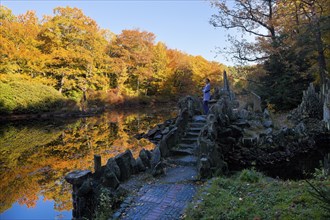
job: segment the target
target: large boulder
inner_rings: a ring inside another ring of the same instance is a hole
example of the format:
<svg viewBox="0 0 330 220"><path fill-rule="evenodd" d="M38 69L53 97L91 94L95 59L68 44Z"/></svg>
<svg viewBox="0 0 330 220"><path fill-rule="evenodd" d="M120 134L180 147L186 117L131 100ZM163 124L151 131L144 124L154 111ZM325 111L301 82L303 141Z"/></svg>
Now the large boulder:
<svg viewBox="0 0 330 220"><path fill-rule="evenodd" d="M170 152L170 148L171 149L177 145L178 139L177 128L175 127L169 131L168 134L165 135L162 140L159 144L159 147L161 154L162 157L166 157L169 156Z"/></svg>
<svg viewBox="0 0 330 220"><path fill-rule="evenodd" d="M156 166L152 169L152 173L151 174L155 177L159 175L165 174L165 168L166 168L165 164L160 161L157 165L156 163Z"/></svg>
<svg viewBox="0 0 330 220"><path fill-rule="evenodd" d="M206 179L212 177L212 173L210 161L205 157L201 157L199 162L198 169L200 179Z"/></svg>
<svg viewBox="0 0 330 220"><path fill-rule="evenodd" d="M104 173L101 179L102 185L108 187L112 187L110 188L116 189L119 185L120 182L119 181L116 176L112 171L108 170L108 171Z"/></svg>
<svg viewBox="0 0 330 220"><path fill-rule="evenodd" d="M189 120L189 114L187 108L180 110L180 113L175 122L175 127L177 127L177 131L178 135L180 135L181 136L184 132L188 124Z"/></svg>
<svg viewBox="0 0 330 220"><path fill-rule="evenodd" d="M116 162L114 158L110 158L107 162L106 166L105 171L106 172L110 171L114 173L119 180L120 176L120 169Z"/></svg>
<svg viewBox="0 0 330 220"><path fill-rule="evenodd" d="M180 111L183 111L183 109L187 109L188 111L189 117L193 117L191 116L202 114L203 110L202 105L202 103L199 98L191 96L187 96L185 97L180 99L178 103L178 108L179 106Z"/></svg>
<svg viewBox="0 0 330 220"><path fill-rule="evenodd" d="M159 143L159 147L161 154L162 157L166 157L169 156L170 152L167 145L165 136Z"/></svg>
<svg viewBox="0 0 330 220"><path fill-rule="evenodd" d="M136 165L135 159L134 159L132 154L130 150L128 150L123 153L116 156L115 159L116 162L120 170L120 176L119 180L122 181L124 181L130 178L131 175L135 173Z"/></svg>
<svg viewBox="0 0 330 220"><path fill-rule="evenodd" d="M150 161L152 154L151 155L150 151L143 149L142 149L139 154L139 157L142 161L145 167L150 168L151 166L151 161Z"/></svg>
<svg viewBox="0 0 330 220"><path fill-rule="evenodd" d="M92 182L90 178L89 178L85 180L79 188L77 192L77 196L79 197L83 197L92 192L93 188L92 187Z"/></svg>
<svg viewBox="0 0 330 220"><path fill-rule="evenodd" d="M153 151L152 154L151 163L151 167L154 168L161 160L161 152L159 148L160 147L156 147Z"/></svg>
<svg viewBox="0 0 330 220"><path fill-rule="evenodd" d="M65 180L71 184L74 185L81 185L87 178L91 176L92 172L89 170L77 170L72 172L71 172L65 176Z"/></svg>
<svg viewBox="0 0 330 220"><path fill-rule="evenodd" d="M137 168L139 172L143 172L146 171L146 168L141 158L139 156L136 160L136 162Z"/></svg>

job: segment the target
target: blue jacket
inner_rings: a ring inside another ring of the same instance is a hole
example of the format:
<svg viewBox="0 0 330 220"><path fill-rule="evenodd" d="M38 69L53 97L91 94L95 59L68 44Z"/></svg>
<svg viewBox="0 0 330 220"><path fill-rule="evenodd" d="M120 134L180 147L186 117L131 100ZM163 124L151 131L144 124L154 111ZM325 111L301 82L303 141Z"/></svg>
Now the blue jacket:
<svg viewBox="0 0 330 220"><path fill-rule="evenodd" d="M209 101L210 99L211 94L210 92L211 86L210 88L210 83L206 84L207 85L203 88L202 92L203 90L203 101Z"/></svg>

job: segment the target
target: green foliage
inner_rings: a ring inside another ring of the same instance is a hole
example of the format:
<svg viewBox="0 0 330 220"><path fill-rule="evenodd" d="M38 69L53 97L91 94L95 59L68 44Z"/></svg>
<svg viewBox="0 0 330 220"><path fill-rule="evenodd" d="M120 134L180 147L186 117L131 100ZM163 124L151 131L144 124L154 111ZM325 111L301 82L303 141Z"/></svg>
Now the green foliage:
<svg viewBox="0 0 330 220"><path fill-rule="evenodd" d="M243 83L236 84L237 86L250 89L258 93L266 103L263 104L274 104L277 110L286 110L294 108L300 103L303 90L307 88L308 83L313 82L323 83L326 77L329 77L329 62L330 28L329 24L330 12L329 0L320 0L306 1L294 0L288 1L236 0L230 3L225 0L218 0L211 3L217 10L210 20L211 24L217 27L228 29L234 28L242 31L242 37L246 34L254 36L254 40L249 41L243 37L239 39L234 36L228 35L228 40L232 45L219 52L226 52L231 55L241 63L256 61L262 66L266 75L259 78L260 85L256 88L253 74L248 74L253 77L247 79L250 86Z"/></svg>
<svg viewBox="0 0 330 220"><path fill-rule="evenodd" d="M54 111L62 107L67 101L60 93L53 88L49 86L44 85L35 81L24 81L20 78L15 78L9 81L4 80L0 80L0 113L3 114L16 113L31 112Z"/></svg>
<svg viewBox="0 0 330 220"><path fill-rule="evenodd" d="M320 161L320 168L315 168L315 172L313 173L313 177L318 180L325 180L330 178L329 173L329 167L327 167L327 163L322 163L324 162ZM330 158L330 155L327 156Z"/></svg>
<svg viewBox="0 0 330 220"><path fill-rule="evenodd" d="M245 169L240 173L239 178L239 180L243 182L254 183L258 183L263 177L263 175L255 170L253 169L251 170Z"/></svg>
<svg viewBox="0 0 330 220"><path fill-rule="evenodd" d="M100 195L98 198L98 204L96 209L94 218L100 220L105 220L109 219L113 211L112 208L113 202L114 202L112 198L111 197L111 193L109 189L103 188L102 187Z"/></svg>
<svg viewBox="0 0 330 220"><path fill-rule="evenodd" d="M308 83L312 81L311 75L307 73L310 66L305 60L303 56L298 56L291 51L287 50L283 50L280 54L271 55L269 59L264 63L264 68L266 72L265 76L261 78L262 83L258 90L258 94L260 94L267 104L271 104L275 105L275 110L286 110L294 108L301 102L302 92L304 90L308 87Z"/></svg>
<svg viewBox="0 0 330 220"><path fill-rule="evenodd" d="M319 187L314 185L308 181L306 182L311 186L312 190L309 191L312 196L317 199L322 203L322 207L324 210L324 217L326 218L330 218L330 186L319 186Z"/></svg>
<svg viewBox="0 0 330 220"><path fill-rule="evenodd" d="M225 178L216 178L211 181L210 185L201 188L194 202L188 207L186 219L321 219L323 216L322 202L314 198L309 192L309 186L303 181L280 181L265 177L261 174L252 170L245 170L240 173L231 177ZM329 181L315 181L312 182L317 186L329 185Z"/></svg>

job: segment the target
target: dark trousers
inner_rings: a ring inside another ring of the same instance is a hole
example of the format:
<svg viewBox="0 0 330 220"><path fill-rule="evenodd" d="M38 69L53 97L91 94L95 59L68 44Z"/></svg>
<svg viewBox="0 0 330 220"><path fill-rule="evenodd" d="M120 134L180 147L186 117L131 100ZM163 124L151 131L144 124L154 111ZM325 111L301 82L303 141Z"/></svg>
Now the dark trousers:
<svg viewBox="0 0 330 220"><path fill-rule="evenodd" d="M208 101L203 101L203 106L204 114L207 115L209 110L208 103Z"/></svg>

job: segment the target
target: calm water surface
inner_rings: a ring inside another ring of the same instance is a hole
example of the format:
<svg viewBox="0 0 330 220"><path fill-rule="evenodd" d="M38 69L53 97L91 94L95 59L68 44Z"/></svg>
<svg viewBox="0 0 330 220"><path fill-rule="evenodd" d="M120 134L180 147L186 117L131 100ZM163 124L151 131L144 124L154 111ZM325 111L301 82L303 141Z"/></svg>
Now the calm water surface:
<svg viewBox="0 0 330 220"><path fill-rule="evenodd" d="M128 149L132 149L133 155L137 156L141 148L153 149L154 145L145 139L137 140L132 135L146 131L157 124L175 116L175 111L160 111L154 110L147 113L135 112L109 112L95 117L83 118L76 120L39 122L35 121L5 124L0 126L0 219L70 219L72 206L71 193L71 186L64 179L65 174L76 169L88 169L93 170L93 158L94 154L102 155L102 164L104 165L108 159Z"/></svg>

